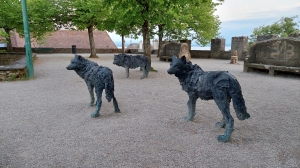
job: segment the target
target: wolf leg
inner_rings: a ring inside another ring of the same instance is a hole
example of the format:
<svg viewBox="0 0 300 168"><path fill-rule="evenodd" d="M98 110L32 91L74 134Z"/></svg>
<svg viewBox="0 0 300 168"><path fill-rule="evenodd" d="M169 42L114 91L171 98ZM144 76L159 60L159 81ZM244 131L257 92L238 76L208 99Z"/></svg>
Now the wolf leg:
<svg viewBox="0 0 300 168"><path fill-rule="evenodd" d="M125 66L126 74L127 79L129 76L129 67L127 66Z"/></svg>
<svg viewBox="0 0 300 168"><path fill-rule="evenodd" d="M101 108L102 102L102 93L103 89L102 88L100 89L101 88L96 88L97 101L96 102L96 108L94 112L94 113L91 114L92 119L93 118L101 116L100 115L100 113L99 113Z"/></svg>
<svg viewBox="0 0 300 168"><path fill-rule="evenodd" d="M88 88L90 96L90 104L89 105L90 107L94 105L95 100L94 95L94 86L92 85L88 85Z"/></svg>
<svg viewBox="0 0 300 168"><path fill-rule="evenodd" d="M188 97L190 98L189 99L187 103L189 112L189 115L185 117L185 120L190 121L192 121L196 113L195 114L196 103L197 97L193 95Z"/></svg>
<svg viewBox="0 0 300 168"><path fill-rule="evenodd" d="M229 94L227 94L227 90L223 88L217 88L213 90L213 97L218 107L222 113L223 117L223 119L220 123L220 126L225 126L225 130L224 135L219 135L217 139L218 139L219 142L228 142L229 139L233 130L234 122L229 110L230 100L231 99ZM225 123L222 122L226 121L225 122Z"/></svg>
<svg viewBox="0 0 300 168"><path fill-rule="evenodd" d="M213 96L216 103L221 112L222 112L223 118L225 121L225 126L226 124L224 135L219 135L217 138L219 142L228 142L228 141L230 138L232 131L233 131L234 121L230 113L229 109L230 101L230 97L224 91L220 89L221 90L217 90L213 91Z"/></svg>
<svg viewBox="0 0 300 168"><path fill-rule="evenodd" d="M148 77L148 73L145 67L141 67L141 68L143 72L143 76L139 79L143 79Z"/></svg>
<svg viewBox="0 0 300 168"><path fill-rule="evenodd" d="M114 95L113 97L113 103L115 110L116 113L120 113L120 109L119 109L117 100L116 99Z"/></svg>

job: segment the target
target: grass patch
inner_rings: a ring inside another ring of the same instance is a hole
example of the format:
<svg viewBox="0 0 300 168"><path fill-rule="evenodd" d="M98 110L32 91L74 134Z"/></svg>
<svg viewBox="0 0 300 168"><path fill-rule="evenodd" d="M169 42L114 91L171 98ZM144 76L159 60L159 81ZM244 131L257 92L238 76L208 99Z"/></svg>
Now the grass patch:
<svg viewBox="0 0 300 168"><path fill-rule="evenodd" d="M152 66L150 69L151 72L157 72L159 71L155 70Z"/></svg>

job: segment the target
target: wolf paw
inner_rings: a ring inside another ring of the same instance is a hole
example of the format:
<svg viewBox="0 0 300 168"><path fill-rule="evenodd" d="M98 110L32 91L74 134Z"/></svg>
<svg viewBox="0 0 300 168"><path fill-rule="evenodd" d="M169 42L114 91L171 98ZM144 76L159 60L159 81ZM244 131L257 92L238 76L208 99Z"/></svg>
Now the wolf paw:
<svg viewBox="0 0 300 168"><path fill-rule="evenodd" d="M226 142L224 143L228 142L229 138L229 137L223 135L219 135L217 138L218 141L221 142Z"/></svg>
<svg viewBox="0 0 300 168"><path fill-rule="evenodd" d="M183 118L187 121L193 121L193 118L195 118L191 116L187 116Z"/></svg>
<svg viewBox="0 0 300 168"><path fill-rule="evenodd" d="M98 113L92 113L91 116L93 118L99 117L101 115Z"/></svg>
<svg viewBox="0 0 300 168"><path fill-rule="evenodd" d="M121 113L120 110L121 109L115 109L115 113Z"/></svg>

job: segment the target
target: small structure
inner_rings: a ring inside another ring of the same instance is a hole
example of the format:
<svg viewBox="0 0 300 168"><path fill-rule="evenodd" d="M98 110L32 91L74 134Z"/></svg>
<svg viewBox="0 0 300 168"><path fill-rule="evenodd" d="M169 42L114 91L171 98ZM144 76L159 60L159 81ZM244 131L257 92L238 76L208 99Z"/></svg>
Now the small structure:
<svg viewBox="0 0 300 168"><path fill-rule="evenodd" d="M235 50L233 56L231 56L231 60L230 63L233 64L238 64L238 61L237 50Z"/></svg>

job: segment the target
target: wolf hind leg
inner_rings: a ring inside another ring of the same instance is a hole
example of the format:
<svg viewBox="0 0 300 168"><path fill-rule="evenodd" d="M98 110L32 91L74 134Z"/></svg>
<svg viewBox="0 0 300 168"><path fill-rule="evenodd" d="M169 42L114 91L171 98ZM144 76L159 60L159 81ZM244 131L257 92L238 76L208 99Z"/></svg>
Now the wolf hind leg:
<svg viewBox="0 0 300 168"><path fill-rule="evenodd" d="M120 113L120 110L118 106L118 103L114 95L113 96L113 102L114 108L116 113Z"/></svg>
<svg viewBox="0 0 300 168"><path fill-rule="evenodd" d="M92 85L88 85L88 88L90 96L90 101L89 105L90 107L94 105L95 100L94 95L94 86Z"/></svg>
<svg viewBox="0 0 300 168"><path fill-rule="evenodd" d="M143 72L143 76L139 79L143 79L148 77L148 72L145 67L141 67L141 68Z"/></svg>
<svg viewBox="0 0 300 168"><path fill-rule="evenodd" d="M192 121L196 113L195 114L196 103L197 97L193 95L188 97L190 98L189 99L187 103L188 107L189 115L184 118L184 119L188 121Z"/></svg>
<svg viewBox="0 0 300 168"><path fill-rule="evenodd" d="M225 130L224 135L219 135L217 138L219 142L228 142L232 133L234 124L234 120L230 113L229 107L230 105L230 96L225 93L222 89L218 90L214 90L213 93L214 101L215 101L223 116L224 122L225 120L225 125L222 123L223 119L220 123L220 126L225 126Z"/></svg>

